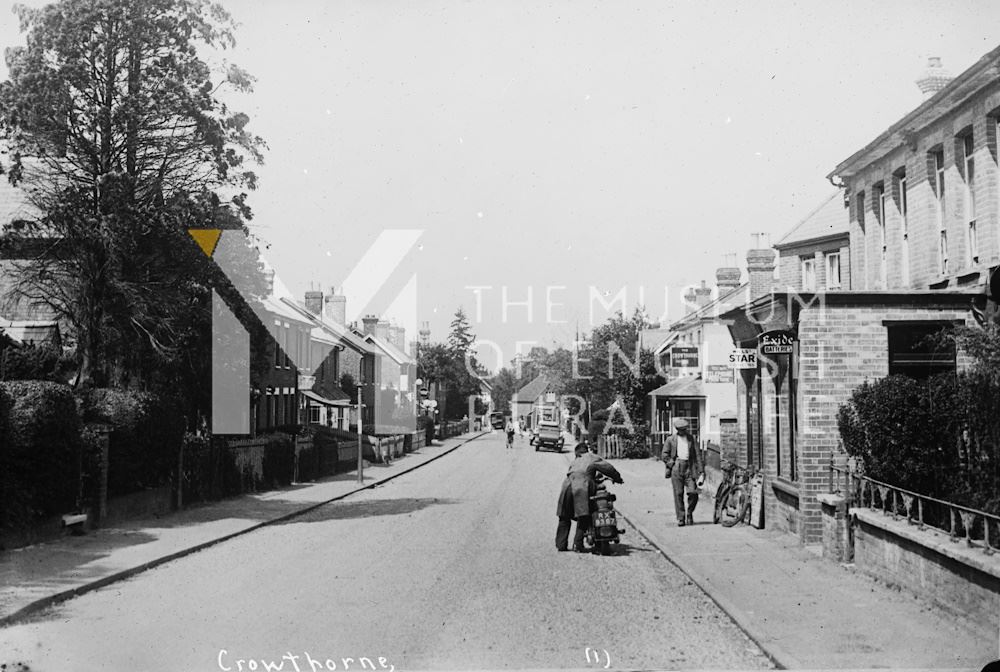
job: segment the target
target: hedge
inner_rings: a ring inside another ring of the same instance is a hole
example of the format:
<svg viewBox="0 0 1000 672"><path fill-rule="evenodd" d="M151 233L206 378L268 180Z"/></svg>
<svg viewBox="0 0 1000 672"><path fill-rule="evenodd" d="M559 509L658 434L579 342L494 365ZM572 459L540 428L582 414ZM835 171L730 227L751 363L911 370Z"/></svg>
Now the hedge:
<svg viewBox="0 0 1000 672"><path fill-rule="evenodd" d="M113 497L167 484L174 473L185 430L185 422L178 405L171 399L144 392L103 388L92 388L81 393L80 398L85 422L100 422L112 425L109 450L108 496Z"/></svg>
<svg viewBox="0 0 1000 672"><path fill-rule="evenodd" d="M0 383L0 499L2 526L8 529L25 529L43 517L70 512L76 509L80 483L80 462L81 458L80 421L75 400L69 386L49 381L11 381Z"/></svg>

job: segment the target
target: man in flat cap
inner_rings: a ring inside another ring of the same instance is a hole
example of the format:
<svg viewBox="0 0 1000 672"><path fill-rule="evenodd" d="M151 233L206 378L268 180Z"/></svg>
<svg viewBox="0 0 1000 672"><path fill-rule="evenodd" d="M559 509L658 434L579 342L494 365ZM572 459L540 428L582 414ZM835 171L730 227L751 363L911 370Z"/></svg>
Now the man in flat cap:
<svg viewBox="0 0 1000 672"><path fill-rule="evenodd" d="M697 446L688 429L688 424L683 418L674 419L675 434L668 437L663 447L662 458L666 465L666 477L671 478L674 497L674 505L678 526L693 525L693 514L699 498L698 488L704 476L704 470ZM685 504L685 490L687 494L687 501Z"/></svg>
<svg viewBox="0 0 1000 672"><path fill-rule="evenodd" d="M557 508L558 524L556 538L556 546L559 551L569 550L568 541L571 521L575 520L577 524L573 548L577 552L585 552L584 538L591 524L590 497L596 492L596 476L599 471L616 483L623 483L623 479L615 467L590 451L587 442L580 442L575 448L576 458L569 468L561 488Z"/></svg>

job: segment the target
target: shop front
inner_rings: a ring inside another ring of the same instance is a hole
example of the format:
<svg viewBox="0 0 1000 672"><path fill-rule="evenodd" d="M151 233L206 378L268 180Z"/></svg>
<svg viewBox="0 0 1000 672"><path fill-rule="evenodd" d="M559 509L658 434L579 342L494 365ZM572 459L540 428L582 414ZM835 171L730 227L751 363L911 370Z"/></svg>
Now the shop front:
<svg viewBox="0 0 1000 672"><path fill-rule="evenodd" d="M798 535L803 544L821 541L820 504L815 497L827 490L830 456L841 451L837 423L838 409L865 380L874 380L896 372L921 378L943 371L956 370L961 359L952 346L925 337L958 325L975 325L971 302L985 302L983 294L932 292L831 292L810 294L771 293L725 314L735 348L733 357L744 361L737 377L738 437L737 464L755 466L763 475L764 525Z"/></svg>

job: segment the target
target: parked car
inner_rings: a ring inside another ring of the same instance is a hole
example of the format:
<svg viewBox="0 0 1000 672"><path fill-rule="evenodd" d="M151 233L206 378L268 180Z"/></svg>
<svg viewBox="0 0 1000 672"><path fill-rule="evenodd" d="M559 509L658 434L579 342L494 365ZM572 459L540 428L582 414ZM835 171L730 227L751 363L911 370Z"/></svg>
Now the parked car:
<svg viewBox="0 0 1000 672"><path fill-rule="evenodd" d="M490 414L490 420L491 426L495 429L503 429L505 425L505 419L503 414L499 412L495 412Z"/></svg>

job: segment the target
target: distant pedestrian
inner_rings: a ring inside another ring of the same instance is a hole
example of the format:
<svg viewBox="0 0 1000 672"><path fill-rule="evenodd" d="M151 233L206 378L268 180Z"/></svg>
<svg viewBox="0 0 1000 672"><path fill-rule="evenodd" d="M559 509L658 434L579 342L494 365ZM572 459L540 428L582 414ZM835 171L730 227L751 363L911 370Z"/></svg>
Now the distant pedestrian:
<svg viewBox="0 0 1000 672"><path fill-rule="evenodd" d="M663 447L662 458L666 465L666 475L672 482L674 505L678 526L693 525L693 516L699 497L699 488L704 479L704 468L696 444L688 430L688 423L682 418L674 420L675 434L668 437Z"/></svg>
<svg viewBox="0 0 1000 672"><path fill-rule="evenodd" d="M569 468L560 492L557 508L558 524L556 538L556 546L558 551L567 551L570 530L572 521L576 521L576 532L574 538L573 550L577 552L585 552L584 539L591 525L591 503L590 496L596 492L596 475L599 471L616 483L622 483L623 479L615 467L590 451L586 441L576 444L575 451L576 458Z"/></svg>
<svg viewBox="0 0 1000 672"><path fill-rule="evenodd" d="M506 436L506 446L508 449L512 448L515 432L515 428L514 424L512 420L508 420L505 430Z"/></svg>

